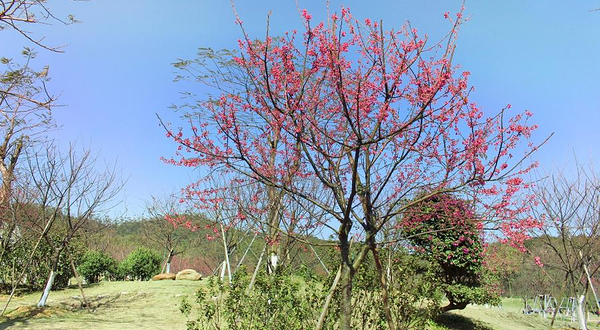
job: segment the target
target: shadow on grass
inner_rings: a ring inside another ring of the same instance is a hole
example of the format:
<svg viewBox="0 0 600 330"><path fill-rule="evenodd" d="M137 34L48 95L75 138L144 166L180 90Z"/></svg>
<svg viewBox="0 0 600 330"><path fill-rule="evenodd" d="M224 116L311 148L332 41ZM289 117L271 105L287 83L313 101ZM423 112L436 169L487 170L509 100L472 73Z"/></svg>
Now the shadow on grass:
<svg viewBox="0 0 600 330"><path fill-rule="evenodd" d="M85 283L87 284L82 284L82 287L85 291L85 289L90 288L96 287L100 285L100 283ZM79 289L79 285L75 283L76 284L70 284L66 287L63 289Z"/></svg>
<svg viewBox="0 0 600 330"><path fill-rule="evenodd" d="M436 324L440 325L452 330L493 330L492 328L485 324L476 320L473 320L467 317L460 315L449 313L445 313L437 317L434 321Z"/></svg>
<svg viewBox="0 0 600 330"><path fill-rule="evenodd" d="M116 294L92 296L87 298L87 304L79 297L67 301L59 302L59 306L48 306L44 307L30 306L21 306L9 312L0 318L0 330L9 329L16 326L26 326L31 324L31 320L39 318L47 318L59 316L64 316L68 317L74 313L81 312L94 312L98 309L107 307L117 303L122 300L121 293ZM144 294L137 294L126 301L139 298L144 296Z"/></svg>
<svg viewBox="0 0 600 330"><path fill-rule="evenodd" d="M61 315L68 312L58 307L41 307L25 306L21 306L7 313L5 317L0 318L0 330L7 329L17 325L21 326L28 325L33 318L38 318L51 317L55 315Z"/></svg>

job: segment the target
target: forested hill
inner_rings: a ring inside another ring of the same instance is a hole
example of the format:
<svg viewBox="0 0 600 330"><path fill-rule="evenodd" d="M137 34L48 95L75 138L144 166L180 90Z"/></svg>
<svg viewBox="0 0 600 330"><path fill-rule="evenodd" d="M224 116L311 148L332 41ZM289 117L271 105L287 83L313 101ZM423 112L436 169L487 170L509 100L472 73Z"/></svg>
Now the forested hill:
<svg viewBox="0 0 600 330"><path fill-rule="evenodd" d="M147 247L157 251L166 257L168 244L170 240L176 254L173 258L171 271L176 272L182 269L193 268L204 274L213 274L225 258L222 236L218 227L214 227L212 223L200 217L192 218L192 225L190 229L185 226L176 226L164 219L126 221L105 226L100 230L95 232L91 230L81 238L88 249L106 252L118 260L122 260L132 251L139 247ZM285 267L297 268L302 266L308 270L318 273L327 273L318 258L330 269L328 260L332 249L318 244L326 242L312 236L306 240L316 244L311 247L301 241L281 235L280 239L282 243L283 255L281 264ZM235 268L245 254L242 264L252 271L255 267L265 244L264 235L248 230L231 228L225 234L230 256L230 265ZM289 253L284 253L288 245Z"/></svg>

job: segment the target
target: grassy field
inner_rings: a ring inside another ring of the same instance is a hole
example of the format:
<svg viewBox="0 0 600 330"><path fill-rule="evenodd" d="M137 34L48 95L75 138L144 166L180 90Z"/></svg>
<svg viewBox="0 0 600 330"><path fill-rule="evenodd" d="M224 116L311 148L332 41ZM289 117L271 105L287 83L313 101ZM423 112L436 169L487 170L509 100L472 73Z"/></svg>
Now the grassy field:
<svg viewBox="0 0 600 330"><path fill-rule="evenodd" d="M549 329L549 325L551 320L551 315L545 318L541 315L526 315L522 313L523 304L521 299L517 298L511 299L503 299L502 307L489 307L477 305L470 305L464 310L451 312L444 315L438 320L438 324L447 325L447 329L492 330L536 330ZM569 320L556 319L554 329L579 329L578 324ZM588 329L600 329L597 325L600 319L590 314L590 319L588 323Z"/></svg>
<svg viewBox="0 0 600 330"><path fill-rule="evenodd" d="M105 330L122 329L185 329L185 319L180 313L178 307L183 295L192 295L203 282L168 281L158 282L106 282L85 288L85 294L95 307L91 310L81 309L81 299L79 290L75 288L52 292L48 301L48 307L44 309L34 308L40 294L30 294L15 298L9 307L7 315L0 319L0 329L37 329L41 330L58 329L66 330L73 329ZM465 310L448 313L440 317L431 329L486 330L548 329L550 320L536 315L525 315L521 313L521 299L505 299L502 307L469 306ZM555 329L569 329L576 328L577 324L559 320ZM599 320L595 318L589 322L590 329L600 329L596 325ZM0 296L0 303L4 306L7 296Z"/></svg>
<svg viewBox="0 0 600 330"><path fill-rule="evenodd" d="M85 288L84 294L91 301L94 308L90 311L81 308L81 298L79 290L75 288L51 292L48 301L48 308L44 309L32 308L39 298L40 294L31 294L13 299L5 318L0 319L0 329L78 329L101 330L130 329L185 329L185 319L179 311L178 307L183 295L193 295L202 282L173 281L147 282L106 282ZM4 306L7 297L1 296L0 303Z"/></svg>

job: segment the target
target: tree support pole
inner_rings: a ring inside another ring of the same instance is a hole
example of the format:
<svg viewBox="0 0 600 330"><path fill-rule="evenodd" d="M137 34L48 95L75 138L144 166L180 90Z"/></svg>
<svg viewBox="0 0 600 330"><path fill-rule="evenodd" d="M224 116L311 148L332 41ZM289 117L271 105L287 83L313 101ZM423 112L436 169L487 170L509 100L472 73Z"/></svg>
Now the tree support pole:
<svg viewBox="0 0 600 330"><path fill-rule="evenodd" d="M315 328L315 330L321 330L323 326L326 315L332 298L334 294L336 288L341 277L342 272L342 268L341 265L338 269L338 271L327 296L324 304L317 324Z"/></svg>
<svg viewBox="0 0 600 330"><path fill-rule="evenodd" d="M322 266L326 272L329 277L330 273L330 272L322 260L319 256L318 254L312 245L309 245L315 255Z"/></svg>
<svg viewBox="0 0 600 330"><path fill-rule="evenodd" d="M90 304L89 304L85 295L84 292L81 282L80 277L77 271L72 257L70 253L67 250L67 254L73 271L76 279L77 279L77 283L83 299L84 306L88 308L88 311L91 307Z"/></svg>
<svg viewBox="0 0 600 330"><path fill-rule="evenodd" d="M230 284L232 278L231 274L231 270L229 258L229 253L228 251L226 238L224 229L222 223L220 226L225 255L225 260L221 274L221 280L223 280L225 272L226 268L227 270Z"/></svg>
<svg viewBox="0 0 600 330"><path fill-rule="evenodd" d="M262 261L264 254L267 248L267 245L265 245L262 251L258 260L257 264L250 282L248 287L246 291L248 293L250 292L255 282L257 274L260 268L260 265Z"/></svg>
<svg viewBox="0 0 600 330"><path fill-rule="evenodd" d="M251 248L254 241L257 235L257 233L256 233L251 241L242 257L236 266L234 273L240 267L244 260L248 252Z"/></svg>

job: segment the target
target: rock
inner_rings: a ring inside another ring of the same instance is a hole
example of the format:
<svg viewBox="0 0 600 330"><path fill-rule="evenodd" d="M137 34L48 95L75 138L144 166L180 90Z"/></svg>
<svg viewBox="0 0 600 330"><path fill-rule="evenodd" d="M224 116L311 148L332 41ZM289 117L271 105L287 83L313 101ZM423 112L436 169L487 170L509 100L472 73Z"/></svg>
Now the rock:
<svg viewBox="0 0 600 330"><path fill-rule="evenodd" d="M198 281L202 279L202 275L196 271L192 269L186 269L177 273L176 278L178 280L185 280Z"/></svg>
<svg viewBox="0 0 600 330"><path fill-rule="evenodd" d="M168 280L174 280L176 279L176 275L172 273L165 273L156 275L152 278L153 281Z"/></svg>

